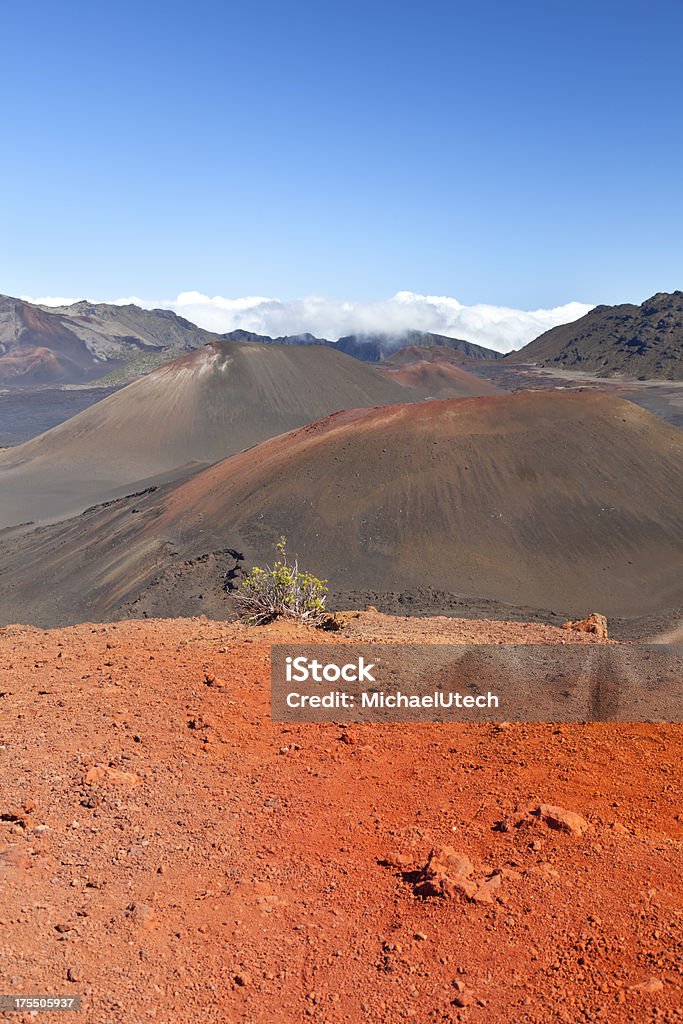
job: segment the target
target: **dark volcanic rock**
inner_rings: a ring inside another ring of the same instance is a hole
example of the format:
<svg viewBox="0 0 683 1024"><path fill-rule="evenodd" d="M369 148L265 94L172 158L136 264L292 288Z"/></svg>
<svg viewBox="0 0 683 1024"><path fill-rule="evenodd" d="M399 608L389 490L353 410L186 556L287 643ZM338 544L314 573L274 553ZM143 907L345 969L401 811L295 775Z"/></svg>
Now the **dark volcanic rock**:
<svg viewBox="0 0 683 1024"><path fill-rule="evenodd" d="M636 378L683 379L683 290L672 293L658 293L640 305L598 306L577 321L551 329L520 350L504 357L508 362L536 364L543 367L581 370L606 376L617 373Z"/></svg>
<svg viewBox="0 0 683 1024"><path fill-rule="evenodd" d="M377 362L383 360L404 347L417 346L443 346L454 350L464 357L471 359L495 360L503 357L501 353L464 340L421 331L410 330L397 334L385 333L357 334L341 337L336 344L339 350L365 361Z"/></svg>

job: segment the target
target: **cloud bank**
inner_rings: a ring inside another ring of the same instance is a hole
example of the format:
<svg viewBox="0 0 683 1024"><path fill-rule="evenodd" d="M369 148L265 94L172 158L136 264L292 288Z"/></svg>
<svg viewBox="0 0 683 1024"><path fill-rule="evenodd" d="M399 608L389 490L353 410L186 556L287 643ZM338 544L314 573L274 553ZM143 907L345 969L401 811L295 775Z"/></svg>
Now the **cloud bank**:
<svg viewBox="0 0 683 1024"><path fill-rule="evenodd" d="M315 295L286 301L262 296L235 298L208 296L196 291L181 292L174 300L152 301L134 296L116 300L116 304L134 303L145 308L167 308L208 330L225 333L238 328L274 337L309 332L319 337L335 340L344 335L378 333L399 334L408 330L426 331L459 338L504 352L519 348L552 327L578 319L593 307L576 301L551 309L523 310L484 304L467 306L448 296L426 295L401 290L391 298L372 302L347 301ZM75 300L52 297L43 297L32 301L45 305L66 305Z"/></svg>

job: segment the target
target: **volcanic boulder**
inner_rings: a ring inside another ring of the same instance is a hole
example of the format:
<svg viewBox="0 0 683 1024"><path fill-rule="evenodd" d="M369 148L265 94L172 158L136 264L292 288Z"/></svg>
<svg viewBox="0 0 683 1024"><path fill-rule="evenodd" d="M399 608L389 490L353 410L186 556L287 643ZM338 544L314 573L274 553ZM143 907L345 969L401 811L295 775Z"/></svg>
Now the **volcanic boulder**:
<svg viewBox="0 0 683 1024"><path fill-rule="evenodd" d="M462 895L472 900L479 887L472 877L475 868L467 855L447 846L443 846L432 849L425 864L420 873L415 886L415 894L426 897L435 896L451 898Z"/></svg>
<svg viewBox="0 0 683 1024"><path fill-rule="evenodd" d="M570 629L582 632L593 634L604 639L608 639L608 625L607 618L600 613L594 612L582 620L567 621L562 624L562 629Z"/></svg>

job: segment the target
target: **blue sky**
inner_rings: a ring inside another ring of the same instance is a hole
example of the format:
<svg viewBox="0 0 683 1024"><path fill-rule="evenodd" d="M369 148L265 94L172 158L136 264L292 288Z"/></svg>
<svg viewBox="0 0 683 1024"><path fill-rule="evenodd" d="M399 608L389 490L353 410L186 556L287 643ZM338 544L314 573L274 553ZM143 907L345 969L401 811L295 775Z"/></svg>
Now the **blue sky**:
<svg viewBox="0 0 683 1024"><path fill-rule="evenodd" d="M0 0L3 158L0 167L3 202L0 290L12 294L164 299L192 289L209 296L265 296L288 300L313 294L372 302L404 290L526 310L579 302L640 301L655 291L683 287L682 3L566 0L491 0L408 3L236 3L228 2L92 4Z"/></svg>

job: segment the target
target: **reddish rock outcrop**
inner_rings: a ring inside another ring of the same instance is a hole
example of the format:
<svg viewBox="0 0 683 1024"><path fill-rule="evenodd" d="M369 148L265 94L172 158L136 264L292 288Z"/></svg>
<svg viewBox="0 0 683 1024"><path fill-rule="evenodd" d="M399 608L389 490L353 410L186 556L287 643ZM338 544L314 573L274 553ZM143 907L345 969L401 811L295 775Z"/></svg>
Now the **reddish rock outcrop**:
<svg viewBox="0 0 683 1024"><path fill-rule="evenodd" d="M558 806L541 804L534 811L550 828L570 834L580 836L590 828L588 821L577 813Z"/></svg>
<svg viewBox="0 0 683 1024"><path fill-rule="evenodd" d="M562 629L571 629L576 631L589 633L597 636L603 639L608 639L608 624L607 619L604 615L594 612L585 618L580 620L569 620L562 624Z"/></svg>
<svg viewBox="0 0 683 1024"><path fill-rule="evenodd" d="M86 773L84 780L85 784L116 785L122 785L132 787L139 785L141 781L140 777L135 773L122 770L106 766L95 766Z"/></svg>
<svg viewBox="0 0 683 1024"><path fill-rule="evenodd" d="M471 877L474 871L473 864L467 855L447 846L431 849L427 862L421 871L415 889L416 895L427 896L439 896L451 898L463 894L469 899L473 899L479 886Z"/></svg>

